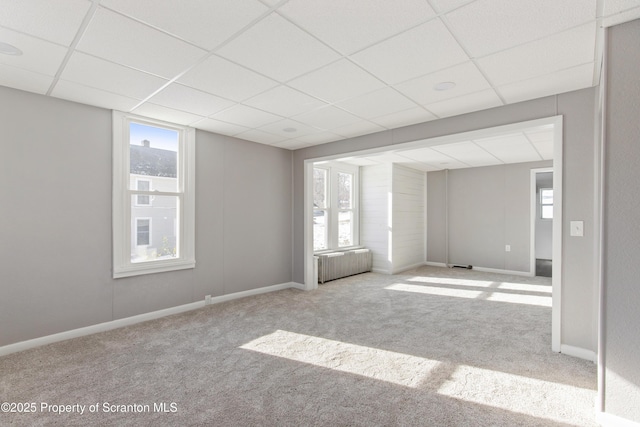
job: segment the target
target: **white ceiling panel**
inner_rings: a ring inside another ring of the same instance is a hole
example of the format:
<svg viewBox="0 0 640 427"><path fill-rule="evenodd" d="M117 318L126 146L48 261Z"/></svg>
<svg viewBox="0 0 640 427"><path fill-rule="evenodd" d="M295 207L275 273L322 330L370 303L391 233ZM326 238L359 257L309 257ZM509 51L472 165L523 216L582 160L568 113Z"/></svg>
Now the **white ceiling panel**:
<svg viewBox="0 0 640 427"><path fill-rule="evenodd" d="M211 56L178 79L180 83L229 99L236 101L242 101L277 85L277 82L217 56Z"/></svg>
<svg viewBox="0 0 640 427"><path fill-rule="evenodd" d="M225 135L230 136L234 136L250 130L245 127L237 125L208 118L206 118L194 123L197 128L211 132Z"/></svg>
<svg viewBox="0 0 640 427"><path fill-rule="evenodd" d="M459 40L473 57L479 57L556 33L563 30L594 20L596 12L596 0L538 0L534 1L526 0L478 0L447 14L446 18Z"/></svg>
<svg viewBox="0 0 640 427"><path fill-rule="evenodd" d="M0 86L5 86L30 92L45 94L53 81L53 77L49 76L2 64L0 64Z"/></svg>
<svg viewBox="0 0 640 427"><path fill-rule="evenodd" d="M497 137L493 137L474 140L476 144L500 160L505 163L513 163L543 160L522 132L517 134L508 135Z"/></svg>
<svg viewBox="0 0 640 427"><path fill-rule="evenodd" d="M564 92L575 90L591 86L594 72L594 64L587 64L564 70L551 74L531 79L502 86L497 89L507 103L512 103L518 102L535 97L542 97Z"/></svg>
<svg viewBox="0 0 640 427"><path fill-rule="evenodd" d="M464 95L427 105L424 107L441 118L472 112L504 105L502 101L493 89L486 89L481 91Z"/></svg>
<svg viewBox="0 0 640 427"><path fill-rule="evenodd" d="M283 120L260 127L259 130L266 132L275 134L284 137L288 139L292 139L320 131L317 129L299 122L291 119L285 119Z"/></svg>
<svg viewBox="0 0 640 427"><path fill-rule="evenodd" d="M472 167L478 167L491 165L502 164L502 162L491 154L469 140L468 142L453 143L430 147L431 149L444 154L468 165Z"/></svg>
<svg viewBox="0 0 640 427"><path fill-rule="evenodd" d="M343 136L344 137L351 137L369 134L371 133L384 131L384 128L374 123L367 121L363 120L349 125L338 127L332 130L335 133Z"/></svg>
<svg viewBox="0 0 640 427"><path fill-rule="evenodd" d="M284 137L272 134L254 129L253 129L234 135L238 138L269 145L284 141L285 139Z"/></svg>
<svg viewBox="0 0 640 427"><path fill-rule="evenodd" d="M406 110L390 114L377 117L371 120L379 125L389 129L402 126L406 126L418 123L425 122L436 119L434 115L420 107L415 107Z"/></svg>
<svg viewBox="0 0 640 427"><path fill-rule="evenodd" d="M247 105L287 117L307 112L323 106L327 106L328 104L315 98L296 90L281 85L260 94L244 102Z"/></svg>
<svg viewBox="0 0 640 427"><path fill-rule="evenodd" d="M461 6L469 3L476 0L428 0L434 9L439 13L448 12L457 8Z"/></svg>
<svg viewBox="0 0 640 427"><path fill-rule="evenodd" d="M553 159L554 135L554 129L543 129L541 130L534 130L525 132L526 137L529 139L536 149L545 160Z"/></svg>
<svg viewBox="0 0 640 427"><path fill-rule="evenodd" d="M0 54L0 63L11 66L20 68L42 74L54 76L59 68L66 54L66 49L55 44L41 40L37 38L19 33L11 30L0 28L0 42L8 43L23 51L23 55L8 55Z"/></svg>
<svg viewBox="0 0 640 427"><path fill-rule="evenodd" d="M473 63L470 61L465 63L406 82L395 86L398 90L422 105L426 105L467 94L481 91L490 87L488 82ZM454 88L447 90L439 91L434 88L440 82L452 82L456 84Z"/></svg>
<svg viewBox="0 0 640 427"><path fill-rule="evenodd" d="M308 134L297 138L298 141L315 145L320 144L331 142L338 140L343 139L343 137L334 133L326 131L320 131L320 132Z"/></svg>
<svg viewBox="0 0 640 427"><path fill-rule="evenodd" d="M326 130L331 130L340 127L360 122L362 119L355 116L343 110L332 106L327 106L295 117L296 120L311 126Z"/></svg>
<svg viewBox="0 0 640 427"><path fill-rule="evenodd" d="M334 102L350 98L385 87L386 85L348 60L340 60L318 70L291 81L288 85L320 99L330 102Z"/></svg>
<svg viewBox="0 0 640 427"><path fill-rule="evenodd" d="M467 167L470 165L463 164L455 159L440 152L433 150L430 148L421 148L415 149L397 151L398 154L406 158L440 167L442 168L451 166L458 167Z"/></svg>
<svg viewBox="0 0 640 427"><path fill-rule="evenodd" d="M337 159L336 161L353 165L358 166L370 166L379 164L379 162L363 157L349 157L345 158Z"/></svg>
<svg viewBox="0 0 640 427"><path fill-rule="evenodd" d="M184 125L190 125L203 119L204 117L194 114L178 110L155 104L147 102L133 110L134 113L139 115Z"/></svg>
<svg viewBox="0 0 640 427"><path fill-rule="evenodd" d="M81 85L76 83L59 80L53 91L53 95L60 98L77 102L87 103L87 100L91 101L91 104L102 108L111 109L122 111L129 111L139 102L138 100L93 88Z"/></svg>
<svg viewBox="0 0 640 427"><path fill-rule="evenodd" d="M477 60L477 63L492 84L498 86L521 80L543 75L593 61L593 54L595 47L596 31L597 27L595 21L576 28L520 46L497 53Z"/></svg>
<svg viewBox="0 0 640 427"><path fill-rule="evenodd" d="M351 0L347 2L340 0L291 0L278 10L296 23L307 29L310 33L321 39L342 53L348 54L412 27L434 16L434 11L425 0Z"/></svg>
<svg viewBox="0 0 640 427"><path fill-rule="evenodd" d="M396 162L396 164L407 167L417 170L425 172L429 172L434 171L442 169L434 166L424 163L412 161L405 161L403 162ZM455 169L455 167L451 168L448 169Z"/></svg>
<svg viewBox="0 0 640 427"><path fill-rule="evenodd" d="M9 28L66 46L71 44L84 18L91 6L91 2L87 0L0 0L0 25Z"/></svg>
<svg viewBox="0 0 640 427"><path fill-rule="evenodd" d="M435 19L353 55L354 60L371 71L378 77L390 84L398 83L464 62L470 59L439 19Z"/></svg>
<svg viewBox="0 0 640 427"><path fill-rule="evenodd" d="M193 43L205 49L210 50L218 45L269 10L269 8L256 0L231 1L221 0L191 1L187 3L189 7L185 7L185 3L172 0L101 0L101 5L135 18Z"/></svg>
<svg viewBox="0 0 640 427"><path fill-rule="evenodd" d="M282 120L283 117L250 107L243 105L236 105L212 116L211 118L247 127L259 127L271 123Z"/></svg>
<svg viewBox="0 0 640 427"><path fill-rule="evenodd" d="M310 146L314 144L312 144L304 142L294 139L289 139L291 140L287 140L280 143L274 144L274 146L285 149L291 150L295 150L305 148Z"/></svg>
<svg viewBox="0 0 640 427"><path fill-rule="evenodd" d="M308 34L278 15L274 13L259 22L218 50L218 54L251 69L260 70L262 74L266 75L281 82L287 81L293 78L322 66L339 58L338 54Z"/></svg>
<svg viewBox="0 0 640 427"><path fill-rule="evenodd" d="M183 71L202 57L207 52L159 31L103 8L99 8L90 23L84 35L78 45L78 50L147 72L170 78Z"/></svg>
<svg viewBox="0 0 640 427"><path fill-rule="evenodd" d="M605 3L605 16L602 22L602 26L608 27L640 18L640 3L636 0L607 0Z"/></svg>
<svg viewBox="0 0 640 427"><path fill-rule="evenodd" d="M607 16L619 13L628 11L632 9L640 7L640 0L606 0L604 3L604 11L603 16Z"/></svg>
<svg viewBox="0 0 640 427"><path fill-rule="evenodd" d="M354 114L367 119L404 111L417 106L416 104L390 87L379 90L336 104L340 107Z"/></svg>
<svg viewBox="0 0 640 427"><path fill-rule="evenodd" d="M233 102L192 88L175 83L173 83L152 97L149 102L155 104L187 112L201 116L209 116L232 106Z"/></svg>
<svg viewBox="0 0 640 427"><path fill-rule="evenodd" d="M168 81L153 75L145 73L81 53L76 51L69 60L61 76L64 80L76 82L91 87L141 100L146 98L166 84Z"/></svg>

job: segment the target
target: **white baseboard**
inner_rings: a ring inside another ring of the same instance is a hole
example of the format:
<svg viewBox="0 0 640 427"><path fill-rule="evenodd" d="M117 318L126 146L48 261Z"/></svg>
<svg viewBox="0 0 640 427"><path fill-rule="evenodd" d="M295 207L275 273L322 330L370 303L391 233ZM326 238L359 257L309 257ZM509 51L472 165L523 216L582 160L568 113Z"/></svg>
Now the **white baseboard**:
<svg viewBox="0 0 640 427"><path fill-rule="evenodd" d="M424 265L436 267L441 267L445 268L448 266L444 263L436 262L430 262L428 261L424 263Z"/></svg>
<svg viewBox="0 0 640 427"><path fill-rule="evenodd" d="M385 269L373 268L372 268L371 272L382 274L391 274L391 271Z"/></svg>
<svg viewBox="0 0 640 427"><path fill-rule="evenodd" d="M596 412L596 421L601 425L605 427L640 427L640 423L629 420L615 415L604 412Z"/></svg>
<svg viewBox="0 0 640 427"><path fill-rule="evenodd" d="M473 266L472 269L477 271L494 273L503 274L515 275L528 277L532 277L536 274L529 272L517 271L511 270L495 269L491 268L479 267Z"/></svg>
<svg viewBox="0 0 640 427"><path fill-rule="evenodd" d="M53 343L107 331L139 323L189 311L205 307L206 304L204 300L178 306L97 324L24 341L0 347L0 357L10 354ZM292 288L304 290L304 285L293 282L292 282L254 289L211 298L211 304L216 304L240 298Z"/></svg>
<svg viewBox="0 0 640 427"><path fill-rule="evenodd" d="M597 364L597 354L593 351L578 347L562 344L560 347L560 353L586 360L590 361Z"/></svg>

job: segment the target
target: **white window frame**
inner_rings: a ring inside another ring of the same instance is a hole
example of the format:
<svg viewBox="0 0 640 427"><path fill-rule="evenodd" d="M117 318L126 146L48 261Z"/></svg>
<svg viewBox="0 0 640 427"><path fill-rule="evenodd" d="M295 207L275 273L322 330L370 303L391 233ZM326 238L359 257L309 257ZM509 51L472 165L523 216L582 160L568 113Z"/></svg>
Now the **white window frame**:
<svg viewBox="0 0 640 427"><path fill-rule="evenodd" d="M359 167L335 162L321 162L312 166L314 168L327 170L327 185L326 208L317 210L324 210L327 217L326 221L327 245L326 249L315 250L314 253L317 254L328 252L350 250L348 249L359 247L359 182ZM339 209L338 194L338 173L345 173L352 174L353 178L352 187L352 209ZM352 245L346 246L339 246L339 211L352 211L352 216L353 226Z"/></svg>
<svg viewBox="0 0 640 427"><path fill-rule="evenodd" d="M551 191L553 195L553 188L540 188L539 194L540 200L540 217L542 220L549 221L553 220L553 209L552 210L552 216L550 217L545 217L543 213L544 211L544 207L546 206L550 206L553 208L553 203L544 203L543 200L543 192L546 191Z"/></svg>
<svg viewBox="0 0 640 427"><path fill-rule="evenodd" d="M185 269L195 268L195 129L117 111L113 111L113 201L112 205L113 231L113 277L117 278ZM148 195L171 196L178 196L178 210L177 215L179 219L177 238L179 257L175 258L132 263L131 258L132 228L131 208L133 195L141 193L131 188L129 134L131 122L174 130L179 133L178 169L178 188L176 192L167 192L149 191Z"/></svg>
<svg viewBox="0 0 640 427"><path fill-rule="evenodd" d="M152 218L150 217L135 217L133 222L134 224L134 233L136 241L135 247L146 246L152 246ZM148 239L149 243L145 245L142 245L138 243L138 221L141 220L148 220L149 222L149 227L148 234L149 232L149 237Z"/></svg>
<svg viewBox="0 0 640 427"><path fill-rule="evenodd" d="M145 204L146 203L140 203L139 198L140 194L136 196L135 201L135 206L144 207L151 207L152 205L153 196L144 194L149 198L149 202ZM152 184L152 179L136 178L135 183L136 181L136 190L140 191L139 187L139 183L142 182L148 182L149 184L149 190L147 191L153 191Z"/></svg>

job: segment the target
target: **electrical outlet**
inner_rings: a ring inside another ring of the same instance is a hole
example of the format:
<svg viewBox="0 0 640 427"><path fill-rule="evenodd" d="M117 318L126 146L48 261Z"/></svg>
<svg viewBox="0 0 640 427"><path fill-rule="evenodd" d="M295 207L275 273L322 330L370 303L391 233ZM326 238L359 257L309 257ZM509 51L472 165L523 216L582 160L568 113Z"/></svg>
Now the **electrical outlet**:
<svg viewBox="0 0 640 427"><path fill-rule="evenodd" d="M205 298L205 305L210 305L211 303L211 295L206 295Z"/></svg>
<svg viewBox="0 0 640 427"><path fill-rule="evenodd" d="M510 252L511 250L511 246L509 245L505 245L505 250L506 252Z"/></svg>

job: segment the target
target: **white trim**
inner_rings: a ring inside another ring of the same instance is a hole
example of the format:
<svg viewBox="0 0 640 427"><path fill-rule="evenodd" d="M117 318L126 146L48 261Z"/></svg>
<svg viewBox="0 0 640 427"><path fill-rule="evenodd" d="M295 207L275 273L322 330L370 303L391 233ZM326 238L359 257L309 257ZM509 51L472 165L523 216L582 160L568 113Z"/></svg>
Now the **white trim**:
<svg viewBox="0 0 640 427"><path fill-rule="evenodd" d="M377 268L372 268L372 270L371 270L373 273L384 274L388 275L392 274L390 270L383 269Z"/></svg>
<svg viewBox="0 0 640 427"><path fill-rule="evenodd" d="M596 422L601 425L607 427L640 427L640 423L629 420L606 412L596 411Z"/></svg>
<svg viewBox="0 0 640 427"><path fill-rule="evenodd" d="M81 337L107 331L148 321L201 308L209 304L204 300L160 310L106 322L24 341L0 347L0 357L10 354L46 345L75 338ZM279 284L215 297L210 299L210 304L215 304L237 299L291 288L294 289L304 290L304 285L293 282Z"/></svg>
<svg viewBox="0 0 640 427"><path fill-rule="evenodd" d="M596 364L597 360L597 354L593 351L578 347L562 344L560 348L560 353L570 356L590 361Z"/></svg>
<svg viewBox="0 0 640 427"><path fill-rule="evenodd" d="M563 116L556 116L553 118L554 128L554 143L553 164L554 178L553 176L554 203L552 245L552 341L551 345L553 352L561 352L562 336L562 291L563 229L563 194L562 190L563 184Z"/></svg>
<svg viewBox="0 0 640 427"><path fill-rule="evenodd" d="M532 277L535 273L519 271L500 269L489 268L473 266L472 269L473 270L484 272L503 274L515 275L528 277Z"/></svg>

